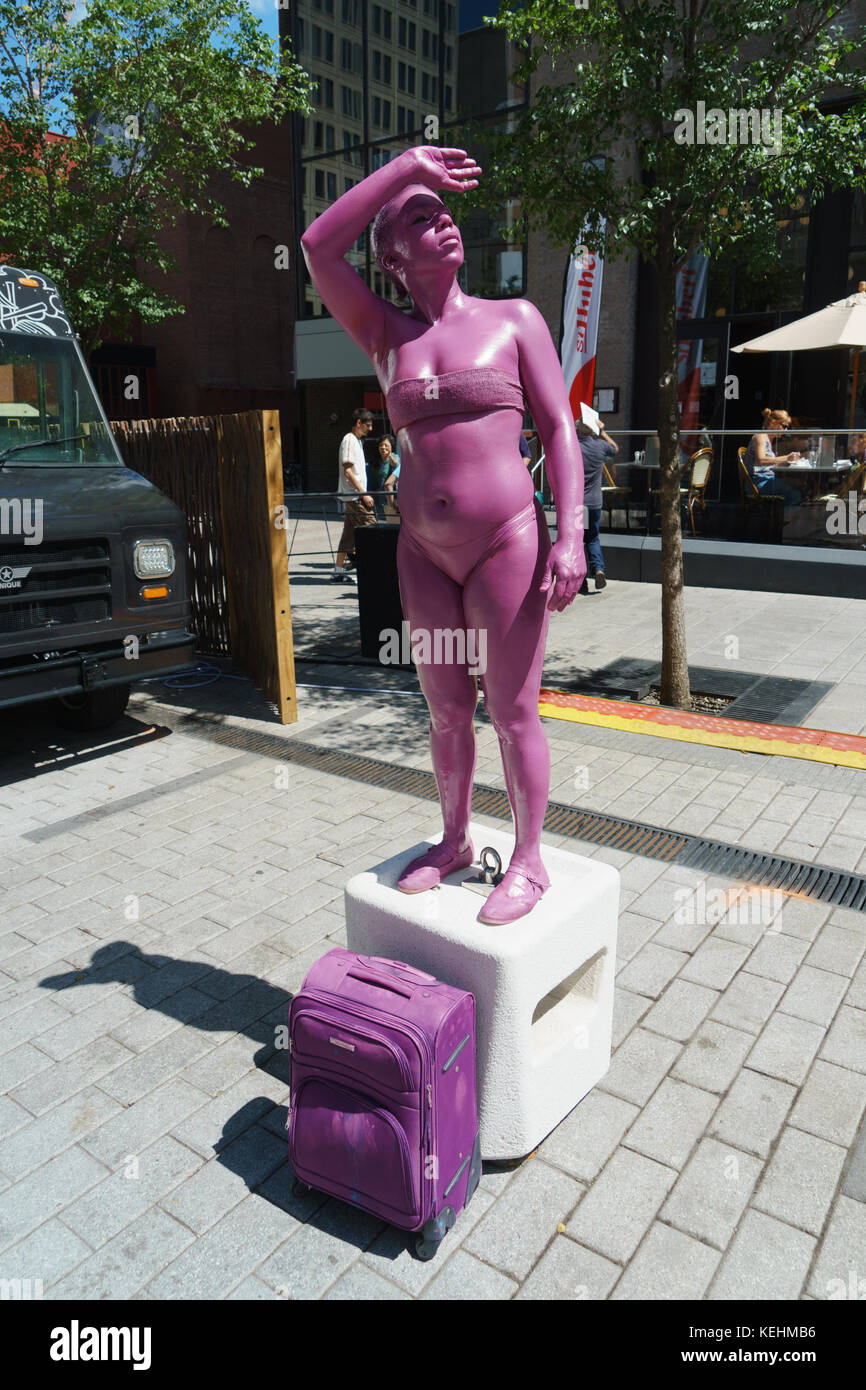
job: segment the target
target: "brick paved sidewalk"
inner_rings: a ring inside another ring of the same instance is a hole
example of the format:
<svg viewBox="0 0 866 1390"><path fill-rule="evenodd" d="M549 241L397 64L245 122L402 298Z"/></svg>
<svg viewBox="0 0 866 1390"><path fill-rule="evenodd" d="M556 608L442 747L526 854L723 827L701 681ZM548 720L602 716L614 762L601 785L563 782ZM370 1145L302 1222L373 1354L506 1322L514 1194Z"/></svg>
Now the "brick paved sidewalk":
<svg viewBox="0 0 866 1390"><path fill-rule="evenodd" d="M517 1171L486 1170L474 1199L432 1264L410 1258L404 1236L328 1198L292 1196L286 1154L287 1054L274 1048L274 1029L310 963L343 939L342 888L350 874L437 830L435 804L214 743L206 719L429 768L424 704L412 695L305 689L302 722L281 731L250 687L226 681L187 694L142 686L131 707L135 719L90 743L118 744L87 759L85 736L62 736L23 716L5 722L0 810L5 856L0 1003L3 1024L0 1114L0 1279L40 1279L49 1298L745 1298L841 1297L866 1275L866 1147L856 1145L866 1100L866 916L795 898L763 906L761 920L735 903L720 913L718 891L732 886L639 858L546 836L621 867L622 885L614 1059L604 1080ZM863 773L684 745L658 749L636 736L548 723L557 799L839 864L862 868L866 799ZM481 715L477 781L502 786L496 738ZM367 671L306 667L301 677L320 686L385 684ZM412 678L395 671L387 688L410 692ZM151 723L166 736L142 737Z"/></svg>

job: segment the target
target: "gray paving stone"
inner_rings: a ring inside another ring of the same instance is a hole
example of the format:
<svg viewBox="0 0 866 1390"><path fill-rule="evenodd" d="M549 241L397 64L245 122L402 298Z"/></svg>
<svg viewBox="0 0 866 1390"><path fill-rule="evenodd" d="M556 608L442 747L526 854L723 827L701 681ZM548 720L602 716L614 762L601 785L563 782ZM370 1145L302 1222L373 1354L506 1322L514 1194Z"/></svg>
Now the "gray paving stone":
<svg viewBox="0 0 866 1390"><path fill-rule="evenodd" d="M295 1226L294 1232L256 1271L257 1276L287 1299L294 1301L321 1297L357 1259L360 1251L368 1249L382 1229L384 1224L366 1214L334 1201L328 1201L302 1226L287 1217L290 1224Z"/></svg>
<svg viewBox="0 0 866 1390"><path fill-rule="evenodd" d="M759 1211L749 1210L745 1215L707 1296L710 1300L751 1301L785 1301L798 1299L803 1288L816 1242L813 1237Z"/></svg>
<svg viewBox="0 0 866 1390"><path fill-rule="evenodd" d="M681 979L710 988L722 990L726 988L749 954L749 947L711 935L702 945L681 972Z"/></svg>
<svg viewBox="0 0 866 1390"><path fill-rule="evenodd" d="M666 1078L628 1132L625 1145L672 1168L679 1169L685 1164L693 1147L704 1132L718 1104L718 1097L671 1079Z"/></svg>
<svg viewBox="0 0 866 1390"><path fill-rule="evenodd" d="M845 1067L860 1073L866 1073L866 1011L851 1008L843 1005L839 1010L820 1055L823 1060ZM2 1166L2 1150L0 1150L0 1166Z"/></svg>
<svg viewBox="0 0 866 1390"><path fill-rule="evenodd" d="M769 1020L748 1056L748 1065L751 1069L800 1085L804 1081L810 1066L824 1036L824 1030L819 1025L778 1012Z"/></svg>
<svg viewBox="0 0 866 1390"><path fill-rule="evenodd" d="M520 1287L514 1280L476 1259L460 1248L447 1262L442 1270L425 1289L421 1296L422 1300L486 1301L511 1299Z"/></svg>
<svg viewBox="0 0 866 1390"><path fill-rule="evenodd" d="M724 1251L748 1201L763 1166L761 1161L742 1151L708 1138L703 1140L677 1182L660 1213L662 1218L688 1234Z"/></svg>
<svg viewBox="0 0 866 1390"><path fill-rule="evenodd" d="M75 1143L93 1138L92 1133L121 1111L119 1104L96 1087L89 1087L49 1111L0 1143L0 1171L13 1180L24 1177L45 1162L46 1157L52 1157Z"/></svg>
<svg viewBox="0 0 866 1390"><path fill-rule="evenodd" d="M226 1296L231 1301L279 1301L280 1297L275 1290L267 1286L255 1276L249 1276Z"/></svg>
<svg viewBox="0 0 866 1390"><path fill-rule="evenodd" d="M779 982L741 970L734 978L719 1000L711 1015L713 1020L754 1034L759 1033L776 1007L784 991L784 987Z"/></svg>
<svg viewBox="0 0 866 1390"><path fill-rule="evenodd" d="M765 933L748 960L748 972L787 984L794 976L809 948L808 941L773 932Z"/></svg>
<svg viewBox="0 0 866 1390"><path fill-rule="evenodd" d="M803 965L786 991L780 1005L781 1011L813 1022L824 1027L829 1027L837 1011L839 1004L849 985L848 978Z"/></svg>
<svg viewBox="0 0 866 1390"><path fill-rule="evenodd" d="M650 1007L651 1001L646 997L615 986L614 993L614 1004L612 1026L612 1049L617 1049Z"/></svg>
<svg viewBox="0 0 866 1390"><path fill-rule="evenodd" d="M40 1279L46 1291L91 1253L91 1247L71 1231L59 1219L51 1218L18 1243L7 1248L0 1257L0 1276L4 1279Z"/></svg>
<svg viewBox="0 0 866 1390"><path fill-rule="evenodd" d="M820 1234L835 1194L846 1155L846 1149L789 1127L784 1132L753 1201L755 1208L816 1236Z"/></svg>
<svg viewBox="0 0 866 1390"><path fill-rule="evenodd" d="M738 1075L709 1127L710 1135L728 1144L765 1158L783 1125L796 1092L796 1087L787 1083L744 1068Z"/></svg>
<svg viewBox="0 0 866 1390"><path fill-rule="evenodd" d="M861 932L851 931L834 925L832 920L822 930L806 956L805 963L810 966L850 977L854 974L866 949L866 936Z"/></svg>
<svg viewBox="0 0 866 1390"><path fill-rule="evenodd" d="M616 1149L629 1126L640 1113L639 1107L594 1088L540 1146L537 1154L547 1162L563 1169L573 1177L588 1183L593 1181Z"/></svg>
<svg viewBox="0 0 866 1390"><path fill-rule="evenodd" d="M797 1127L834 1143L848 1147L853 1141L858 1131L866 1104L866 1076L818 1059L814 1063L792 1113L790 1122Z"/></svg>
<svg viewBox="0 0 866 1390"><path fill-rule="evenodd" d="M739 1070L753 1041L752 1035L710 1020L704 1023L678 1059L671 1072L672 1077L703 1090L719 1094L726 1092Z"/></svg>
<svg viewBox="0 0 866 1390"><path fill-rule="evenodd" d="M678 978L674 979L643 1019L644 1026L651 1031L657 1032L681 1042L688 1041L719 997L718 992L696 984L688 983Z"/></svg>
<svg viewBox="0 0 866 1390"><path fill-rule="evenodd" d="M689 958L684 952L674 951L649 941L619 973L617 983L622 987L637 993L657 998Z"/></svg>
<svg viewBox="0 0 866 1390"><path fill-rule="evenodd" d="M101 1079L101 1088L126 1106L133 1104L165 1082L166 1078L178 1075L208 1049L208 1041L193 1029L178 1028L150 1048L114 1069Z"/></svg>
<svg viewBox="0 0 866 1390"><path fill-rule="evenodd" d="M86 1300L129 1299L195 1239L192 1233L157 1208L150 1208L52 1288L52 1296L58 1299Z"/></svg>
<svg viewBox="0 0 866 1390"><path fill-rule="evenodd" d="M377 1301L411 1301L409 1294L358 1260L331 1288L325 1296L326 1301L347 1300L368 1302Z"/></svg>
<svg viewBox="0 0 866 1390"><path fill-rule="evenodd" d="M118 990L72 1017L67 1016L64 1022L43 1033L34 1033L31 1038L43 1050L57 1061L64 1060L111 1031L113 1027L133 1015L137 1007L131 995Z"/></svg>
<svg viewBox="0 0 866 1390"><path fill-rule="evenodd" d="M52 1059L30 1044L25 1043L2 1057L2 1076L4 1085L8 1091L13 1092L40 1073L56 1066Z"/></svg>
<svg viewBox="0 0 866 1390"><path fill-rule="evenodd" d="M563 1235L557 1235L516 1295L517 1300L605 1300L622 1272L620 1266L585 1248Z"/></svg>
<svg viewBox="0 0 866 1390"><path fill-rule="evenodd" d="M619 914L617 925L617 937L616 946L618 959L624 962L630 961L651 939L659 928L659 922L655 919L625 911Z"/></svg>
<svg viewBox="0 0 866 1390"><path fill-rule="evenodd" d="M636 1105L644 1105L670 1069L681 1050L679 1043L637 1026L614 1054L610 1068L600 1084L602 1089Z"/></svg>
<svg viewBox="0 0 866 1390"><path fill-rule="evenodd" d="M112 1118L87 1136L83 1143L88 1152L113 1169L125 1161L127 1155L138 1153L166 1133L184 1117L201 1108L207 1099L202 1092L181 1079L171 1079L125 1110L113 1103L116 1112Z"/></svg>
<svg viewBox="0 0 866 1390"><path fill-rule="evenodd" d="M611 1295L611 1300L681 1300L702 1298L721 1258L720 1254L706 1245L661 1222L655 1222Z"/></svg>
<svg viewBox="0 0 866 1390"><path fill-rule="evenodd" d="M566 1233L580 1243L616 1262L624 1264L631 1258L677 1176L674 1170L622 1147L616 1152L583 1200L566 1228Z"/></svg>
<svg viewBox="0 0 866 1390"><path fill-rule="evenodd" d="M0 1196L0 1249L20 1239L44 1221L59 1213L81 1193L102 1181L107 1173L106 1168L79 1148L73 1147L48 1160L19 1182L7 1186Z"/></svg>
<svg viewBox="0 0 866 1390"><path fill-rule="evenodd" d="M188 1178L161 1199L161 1207L197 1233L206 1231L227 1212L244 1200L251 1189L262 1183L287 1162L287 1147L284 1141L255 1124L222 1150L218 1157L192 1169ZM287 1174L285 1179L287 1187L291 1179Z"/></svg>
<svg viewBox="0 0 866 1390"><path fill-rule="evenodd" d="M863 1272L866 1268L866 1205L840 1194L835 1205L808 1283L808 1292L818 1299L840 1300L854 1298L861 1301L866 1293L866 1279Z"/></svg>
<svg viewBox="0 0 866 1390"><path fill-rule="evenodd" d="M534 1158L522 1167L504 1193L462 1242L464 1248L519 1281L526 1278L534 1263L556 1232L557 1224L566 1220L585 1190L583 1186L562 1172Z"/></svg>
<svg viewBox="0 0 866 1390"><path fill-rule="evenodd" d="M410 1295L418 1296L440 1270L439 1256L428 1262L419 1261L412 1252L412 1237L390 1226L384 1228L361 1257L362 1262ZM440 1253L443 1259L448 1259L494 1204L494 1195L480 1187L473 1196L469 1206L460 1213L456 1225L448 1234Z"/></svg>
<svg viewBox="0 0 866 1390"><path fill-rule="evenodd" d="M217 1299L225 1297L242 1278L251 1273L285 1240L291 1220L284 1212L256 1195L249 1196L220 1220L217 1225L194 1241L148 1285L148 1292L158 1299Z"/></svg>
<svg viewBox="0 0 866 1390"><path fill-rule="evenodd" d="M200 1162L199 1157L166 1135L139 1154L133 1155L116 1170L63 1209L63 1221L95 1249L106 1243L195 1170Z"/></svg>

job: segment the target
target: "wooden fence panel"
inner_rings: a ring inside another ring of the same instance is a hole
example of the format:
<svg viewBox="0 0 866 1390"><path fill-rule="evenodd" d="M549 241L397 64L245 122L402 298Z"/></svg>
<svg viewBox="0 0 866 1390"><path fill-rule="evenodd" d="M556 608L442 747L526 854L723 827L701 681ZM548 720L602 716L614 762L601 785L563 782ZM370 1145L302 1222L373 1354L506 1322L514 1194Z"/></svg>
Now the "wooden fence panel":
<svg viewBox="0 0 866 1390"><path fill-rule="evenodd" d="M203 653L231 656L275 706L283 723L297 720L286 532L273 523L284 500L278 411L250 411L243 414L113 422L112 427L127 465L154 483L181 508L187 519L193 628Z"/></svg>

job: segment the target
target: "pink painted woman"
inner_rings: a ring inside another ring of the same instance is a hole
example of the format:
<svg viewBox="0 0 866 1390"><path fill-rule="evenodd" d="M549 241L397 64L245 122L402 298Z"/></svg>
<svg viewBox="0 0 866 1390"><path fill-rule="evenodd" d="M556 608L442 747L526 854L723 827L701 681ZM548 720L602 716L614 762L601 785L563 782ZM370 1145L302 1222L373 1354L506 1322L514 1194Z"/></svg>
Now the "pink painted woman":
<svg viewBox="0 0 866 1390"><path fill-rule="evenodd" d="M326 307L373 362L398 439L401 458L398 570L404 614L412 634L447 629L486 634L486 673L480 677L488 713L498 736L515 827L515 844L509 867L480 910L479 920L497 925L528 913L550 885L541 856L541 835L549 793L549 751L537 708L549 616L571 604L585 576L582 461L561 367L549 331L539 311L526 299L476 299L460 291L456 276L464 257L461 237L440 194L476 187L481 170L464 150L422 146L409 149L350 189L314 221L301 240L310 275ZM431 749L445 827L442 842L409 864L397 887L413 894L436 886L447 875L472 863L475 853L468 834L476 750L474 726L478 684L465 663L420 664L417 674L429 708ZM554 545L517 444L527 406L540 433L557 510L557 539ZM369 290L344 256L370 223L373 252L384 274L413 301L410 314Z"/></svg>

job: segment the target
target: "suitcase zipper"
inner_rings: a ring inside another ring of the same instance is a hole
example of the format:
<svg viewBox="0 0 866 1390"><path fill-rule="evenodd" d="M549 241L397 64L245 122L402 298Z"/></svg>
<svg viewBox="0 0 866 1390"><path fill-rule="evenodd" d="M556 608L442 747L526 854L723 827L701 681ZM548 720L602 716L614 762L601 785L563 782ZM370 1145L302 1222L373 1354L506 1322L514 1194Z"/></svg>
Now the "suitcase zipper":
<svg viewBox="0 0 866 1390"><path fill-rule="evenodd" d="M388 1039L360 1028L352 1024L338 1025L333 1025L345 1027L346 1031L373 1042L382 1047L392 1055L397 1064L401 1077L405 1084L403 1088L407 1093L413 1090L411 1074L406 1059ZM293 1057L301 1064L306 1056L310 1065L315 1065L320 1059L298 1051L296 1044L292 1051ZM309 1010L299 1010L292 1021L295 1026L298 1020L306 1016ZM290 1048L293 1042L290 1038Z"/></svg>

